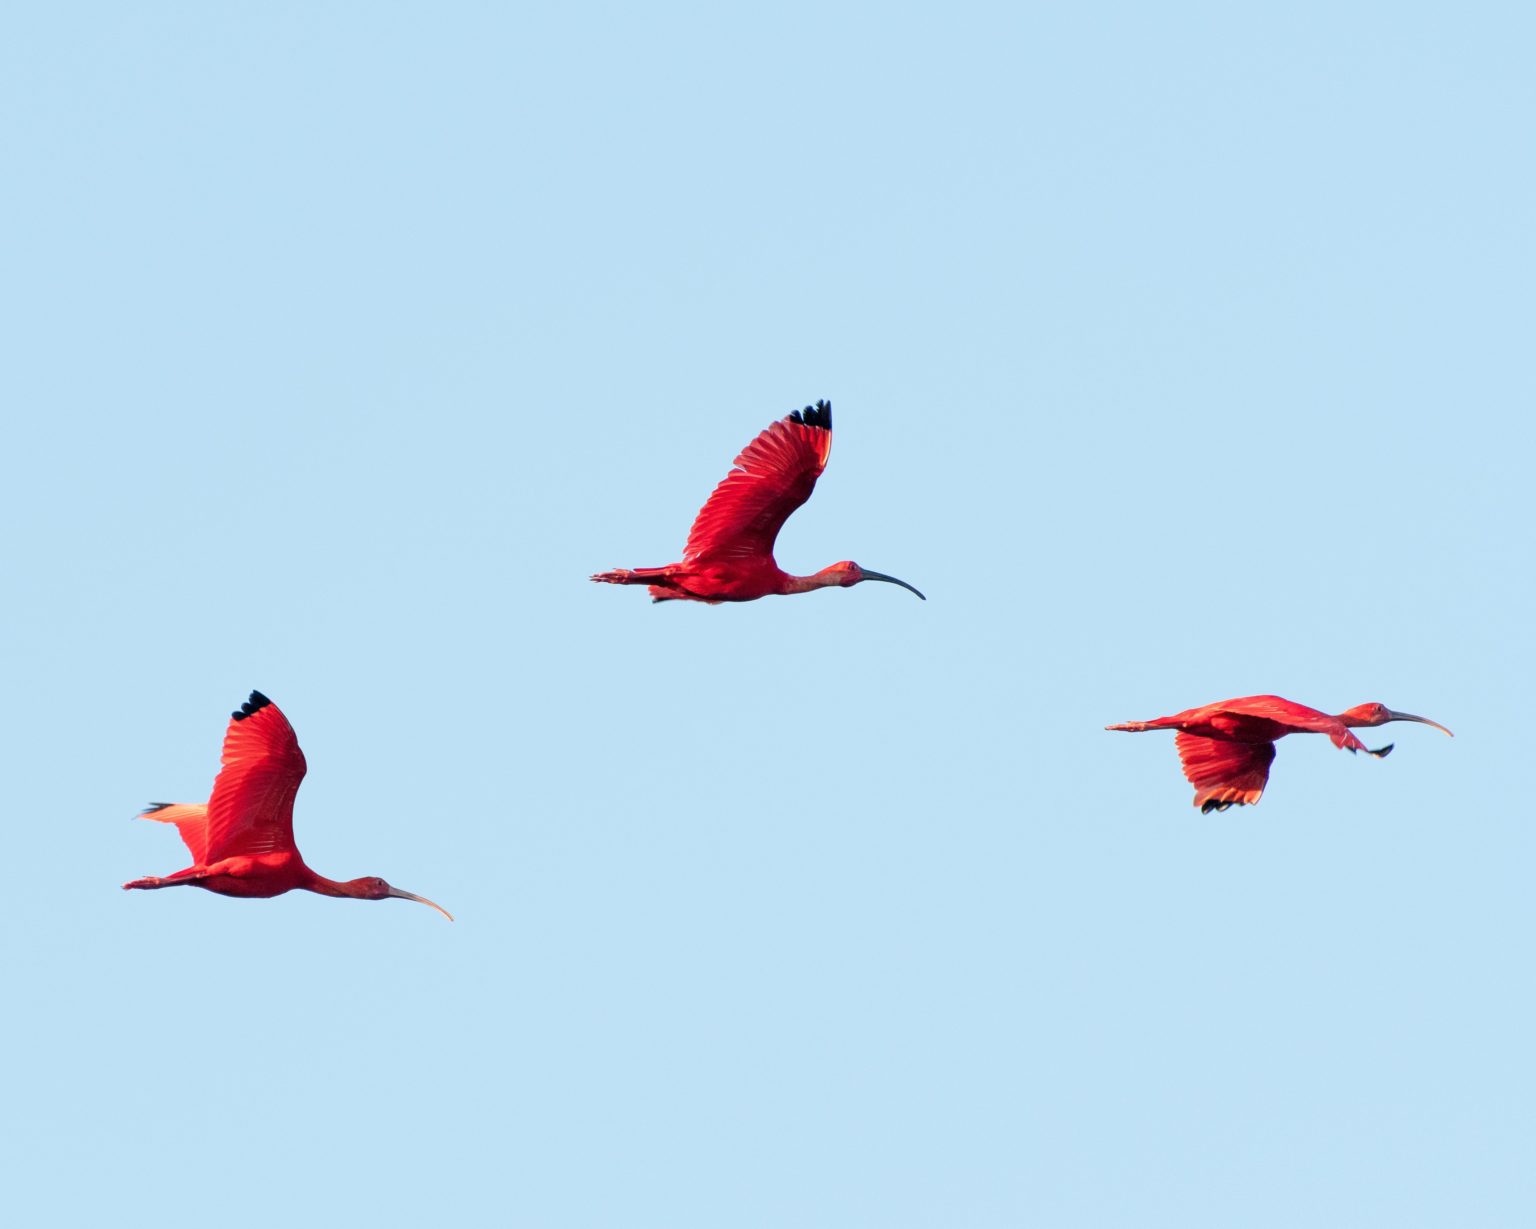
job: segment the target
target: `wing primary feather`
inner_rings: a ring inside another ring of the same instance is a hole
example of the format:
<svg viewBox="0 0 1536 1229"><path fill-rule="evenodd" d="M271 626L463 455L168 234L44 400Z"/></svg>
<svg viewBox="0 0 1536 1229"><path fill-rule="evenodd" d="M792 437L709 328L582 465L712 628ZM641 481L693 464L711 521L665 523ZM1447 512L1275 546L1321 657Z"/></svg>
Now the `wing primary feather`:
<svg viewBox="0 0 1536 1229"><path fill-rule="evenodd" d="M820 400L813 406L807 406L802 410L792 412L788 417L790 421L814 427L818 427L831 431L832 425L831 403L826 400Z"/></svg>
<svg viewBox="0 0 1536 1229"><path fill-rule="evenodd" d="M244 720L262 709L271 705L272 701L260 691L254 690L250 693L248 700L244 702L239 710L232 712L231 716L235 721Z"/></svg>

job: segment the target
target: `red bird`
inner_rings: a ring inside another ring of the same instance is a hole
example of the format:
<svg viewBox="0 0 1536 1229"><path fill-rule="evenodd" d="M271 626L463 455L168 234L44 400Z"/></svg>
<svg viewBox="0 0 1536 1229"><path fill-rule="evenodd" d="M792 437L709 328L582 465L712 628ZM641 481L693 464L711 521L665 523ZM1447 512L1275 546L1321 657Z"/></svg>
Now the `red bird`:
<svg viewBox="0 0 1536 1229"><path fill-rule="evenodd" d="M222 765L207 804L153 803L141 816L175 824L192 857L193 865L166 877L145 877L122 885L126 889L155 889L189 884L227 896L269 898L300 888L328 896L372 900L394 897L425 903L452 920L452 916L431 900L393 887L377 876L337 882L318 875L305 864L295 845L292 823L294 797L306 771L306 761L287 718L264 694L254 690L239 711L234 711L223 742Z"/></svg>
<svg viewBox="0 0 1536 1229"><path fill-rule="evenodd" d="M779 569L773 554L775 539L787 518L809 498L827 462L832 440L831 405L825 400L770 425L736 457L732 470L718 485L693 522L682 562L659 568L621 569L594 574L591 581L647 585L654 601L691 600L710 603L751 601L765 596L801 593L825 587L850 587L867 579L897 584L924 598L919 590L895 577L864 569L851 561L837 562L809 576L793 576Z"/></svg>
<svg viewBox="0 0 1536 1229"><path fill-rule="evenodd" d="M1375 727L1394 720L1428 724L1450 735L1452 731L1424 717L1393 711L1378 703L1362 704L1334 716L1270 694L1227 700L1146 722L1130 722L1104 727L1116 731L1177 730L1175 742L1186 778L1196 787L1194 802L1205 813L1238 805L1256 804L1262 795L1275 753L1274 741L1291 733L1323 733L1340 748L1384 758L1393 748L1392 743L1376 751L1368 748L1350 732L1351 727Z"/></svg>

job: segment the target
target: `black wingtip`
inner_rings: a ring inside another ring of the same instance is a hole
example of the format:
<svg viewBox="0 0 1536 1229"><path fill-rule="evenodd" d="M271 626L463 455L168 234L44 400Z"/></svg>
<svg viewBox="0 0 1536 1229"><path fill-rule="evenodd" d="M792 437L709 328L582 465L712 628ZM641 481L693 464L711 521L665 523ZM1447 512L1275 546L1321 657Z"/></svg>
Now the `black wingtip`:
<svg viewBox="0 0 1536 1229"><path fill-rule="evenodd" d="M234 720L238 721L246 719L262 709L272 704L271 700L261 692L253 690L248 700L244 702L239 710L234 711L231 715Z"/></svg>
<svg viewBox="0 0 1536 1229"><path fill-rule="evenodd" d="M1214 799L1209 799L1201 807L1201 814L1208 814L1214 811L1223 812L1233 806L1243 806L1248 804L1238 801L1218 801Z"/></svg>
<svg viewBox="0 0 1536 1229"><path fill-rule="evenodd" d="M788 417L789 421L830 431L832 427L831 404L826 400L820 400L813 406L806 406L804 409L792 412Z"/></svg>
<svg viewBox="0 0 1536 1229"><path fill-rule="evenodd" d="M152 815L175 804L165 802L155 802L150 804L139 813L142 816Z"/></svg>

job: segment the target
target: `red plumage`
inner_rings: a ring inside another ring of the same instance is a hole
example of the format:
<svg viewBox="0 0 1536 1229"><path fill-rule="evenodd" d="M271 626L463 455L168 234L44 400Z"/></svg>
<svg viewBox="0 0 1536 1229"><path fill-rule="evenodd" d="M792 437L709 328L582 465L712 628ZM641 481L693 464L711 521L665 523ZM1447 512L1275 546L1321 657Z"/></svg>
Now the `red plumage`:
<svg viewBox="0 0 1536 1229"><path fill-rule="evenodd" d="M729 474L720 481L693 521L684 551L684 561L772 559L777 536L788 517L808 500L827 463L832 441L830 404L823 402L824 412L816 415L810 408L772 424L739 453Z"/></svg>
<svg viewBox="0 0 1536 1229"><path fill-rule="evenodd" d="M719 483L694 520L681 562L658 568L617 569L592 575L594 581L627 585L646 585L654 601L689 600L710 603L750 601L769 595L786 595L827 587L849 587L866 579L895 583L924 596L905 582L843 560L809 576L794 576L781 570L773 556L777 536L788 517L808 500L829 458L832 436L830 402L821 401L770 425L739 453L726 477Z"/></svg>
<svg viewBox="0 0 1536 1229"><path fill-rule="evenodd" d="M223 744L220 769L208 805L208 860L217 861L236 856L253 856L296 851L293 830L293 809L296 793L308 767L293 730L280 709L255 692L250 701L230 719Z"/></svg>
<svg viewBox="0 0 1536 1229"><path fill-rule="evenodd" d="M403 898L419 901L451 917L434 902L396 888L376 876L336 882L319 875L305 864L295 845L292 823L294 799L307 767L292 727L277 706L255 690L239 710L232 713L223 744L222 763L208 804L158 803L145 810L142 817L173 823L191 855L194 864L167 877L144 877L122 885L131 889L151 889L187 885L235 897L273 897L297 888L331 896L367 899Z"/></svg>
<svg viewBox="0 0 1536 1229"><path fill-rule="evenodd" d="M1391 744L1376 750L1368 749L1351 731L1351 727L1377 726L1390 721L1410 721L1434 726L1449 735L1450 731L1430 719L1393 711L1378 703L1363 704L1334 716L1273 695L1258 695L1222 701L1150 721L1115 724L1105 729L1134 732L1173 728L1184 774L1196 790L1194 804L1205 812L1258 803L1265 789L1277 739L1292 733L1323 733L1339 748L1383 758L1393 749Z"/></svg>
<svg viewBox="0 0 1536 1229"><path fill-rule="evenodd" d="M1269 767L1276 755L1274 744L1269 742L1245 743L1198 736L1180 731L1175 740L1185 776L1196 789L1195 803L1204 812L1257 803L1267 782Z"/></svg>

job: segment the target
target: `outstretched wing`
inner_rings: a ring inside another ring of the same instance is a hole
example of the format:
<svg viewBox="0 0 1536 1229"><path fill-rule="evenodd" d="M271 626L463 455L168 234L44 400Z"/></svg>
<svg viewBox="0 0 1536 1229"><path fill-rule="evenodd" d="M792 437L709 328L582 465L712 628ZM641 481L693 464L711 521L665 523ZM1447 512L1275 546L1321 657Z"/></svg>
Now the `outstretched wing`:
<svg viewBox="0 0 1536 1229"><path fill-rule="evenodd" d="M1259 695L1234 699L1207 706L1208 710L1214 710L1218 720L1222 714L1235 714L1263 719L1285 728L1287 732L1325 733L1338 748L1354 751L1368 750L1349 730L1338 717L1273 695Z"/></svg>
<svg viewBox="0 0 1536 1229"><path fill-rule="evenodd" d="M1231 806L1258 803L1267 783L1269 768L1275 757L1275 746L1268 742L1249 743L1202 737L1179 731L1175 740L1185 776L1196 789L1194 804L1207 813L1212 810L1224 810Z"/></svg>
<svg viewBox="0 0 1536 1229"><path fill-rule="evenodd" d="M771 424L736 457L731 471L718 485L692 524L683 560L771 558L776 537L787 518L808 499L827 462L831 445L831 405L825 400Z"/></svg>
<svg viewBox="0 0 1536 1229"><path fill-rule="evenodd" d="M140 813L140 817L174 824L181 838L190 851L193 866L206 865L208 804L153 803Z"/></svg>
<svg viewBox="0 0 1536 1229"><path fill-rule="evenodd" d="M250 856L294 849L292 810L296 793L307 767L290 724L280 710L265 696L253 690L248 701L233 713L223 745L222 766L208 804L207 865L232 856Z"/></svg>

